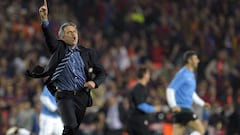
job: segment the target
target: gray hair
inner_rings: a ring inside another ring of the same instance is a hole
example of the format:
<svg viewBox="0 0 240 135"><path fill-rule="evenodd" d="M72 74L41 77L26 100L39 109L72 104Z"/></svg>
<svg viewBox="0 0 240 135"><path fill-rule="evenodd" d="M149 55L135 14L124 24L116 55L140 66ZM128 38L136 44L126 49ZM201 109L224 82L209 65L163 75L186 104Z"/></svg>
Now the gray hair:
<svg viewBox="0 0 240 135"><path fill-rule="evenodd" d="M59 37L62 38L64 34L64 28L68 26L72 26L76 28L77 28L76 24L75 24L71 22L67 22L63 24L62 24L59 29L58 34Z"/></svg>

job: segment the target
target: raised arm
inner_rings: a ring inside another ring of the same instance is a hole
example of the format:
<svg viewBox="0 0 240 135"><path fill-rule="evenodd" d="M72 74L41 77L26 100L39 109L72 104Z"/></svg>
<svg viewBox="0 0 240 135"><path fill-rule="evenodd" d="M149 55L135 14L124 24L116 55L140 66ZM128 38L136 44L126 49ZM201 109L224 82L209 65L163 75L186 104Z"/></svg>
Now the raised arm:
<svg viewBox="0 0 240 135"><path fill-rule="evenodd" d="M42 27L43 33L44 34L47 45L47 48L48 46L50 52L53 53L57 47L58 42L56 37L51 29L50 30L48 16L48 11L47 0L44 0L44 4L39 8L39 15L42 23Z"/></svg>
<svg viewBox="0 0 240 135"><path fill-rule="evenodd" d="M47 0L44 0L44 4L39 8L39 12L40 18L42 22L48 21L48 11Z"/></svg>

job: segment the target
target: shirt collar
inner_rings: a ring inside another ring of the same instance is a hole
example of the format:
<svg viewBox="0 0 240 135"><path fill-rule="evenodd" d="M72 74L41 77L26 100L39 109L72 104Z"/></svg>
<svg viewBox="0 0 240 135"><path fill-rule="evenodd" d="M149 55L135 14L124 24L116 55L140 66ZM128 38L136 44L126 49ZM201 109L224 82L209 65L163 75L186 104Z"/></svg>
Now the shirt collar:
<svg viewBox="0 0 240 135"><path fill-rule="evenodd" d="M71 46L67 46L68 50L69 51L73 52L74 51L80 51L80 49L77 45L73 50Z"/></svg>

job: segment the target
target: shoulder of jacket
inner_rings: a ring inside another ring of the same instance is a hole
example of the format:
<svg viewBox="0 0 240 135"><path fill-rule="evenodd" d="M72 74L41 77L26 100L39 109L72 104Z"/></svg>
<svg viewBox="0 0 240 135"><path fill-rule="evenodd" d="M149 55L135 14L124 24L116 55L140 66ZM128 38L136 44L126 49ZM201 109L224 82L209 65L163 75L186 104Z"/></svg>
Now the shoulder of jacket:
<svg viewBox="0 0 240 135"><path fill-rule="evenodd" d="M67 47L69 45L63 41L64 40L58 39L58 43L59 41L58 46L60 48L64 48L64 51Z"/></svg>
<svg viewBox="0 0 240 135"><path fill-rule="evenodd" d="M81 49L80 50L86 51L90 51L90 52L95 50L92 48L84 47L83 45L79 45L77 46Z"/></svg>
<svg viewBox="0 0 240 135"><path fill-rule="evenodd" d="M59 43L57 43L64 46L68 46L67 45L63 40L59 39L58 40Z"/></svg>

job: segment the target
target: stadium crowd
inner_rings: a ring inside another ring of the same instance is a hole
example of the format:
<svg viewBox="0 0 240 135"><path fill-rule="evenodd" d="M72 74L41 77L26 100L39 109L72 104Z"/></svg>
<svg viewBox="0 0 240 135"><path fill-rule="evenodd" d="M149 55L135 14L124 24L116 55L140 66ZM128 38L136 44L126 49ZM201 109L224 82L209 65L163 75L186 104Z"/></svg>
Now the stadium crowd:
<svg viewBox="0 0 240 135"><path fill-rule="evenodd" d="M232 0L138 0L49 0L50 13L50 24L57 34L58 27L65 21L71 21L78 24L81 45L96 48L102 63L108 74L107 79L101 87L93 91L94 105L87 110L86 118L79 128L80 135L105 135L112 130L122 130L124 135L126 135L125 127L129 104L127 98L129 90L135 83L136 79L135 72L137 67L142 64L146 65L151 69L152 77L149 87L149 102L162 105L162 113L154 114L149 117L150 123L149 128L153 135L167 135L171 129L171 114L166 101L166 87L176 71L182 66L182 53L190 49L198 52L201 60L197 74L198 85L197 92L202 98L212 104L211 110L203 110L196 106L196 111L205 124L208 135L240 135L240 129L240 44L240 1ZM38 61L43 65L48 61L48 54L46 50L38 16L38 9L43 1L23 0L5 0L0 2L0 135L4 135L6 130L13 126L20 126L38 134L38 117L41 107L39 99L44 80L27 78L24 74L26 70Z"/></svg>

